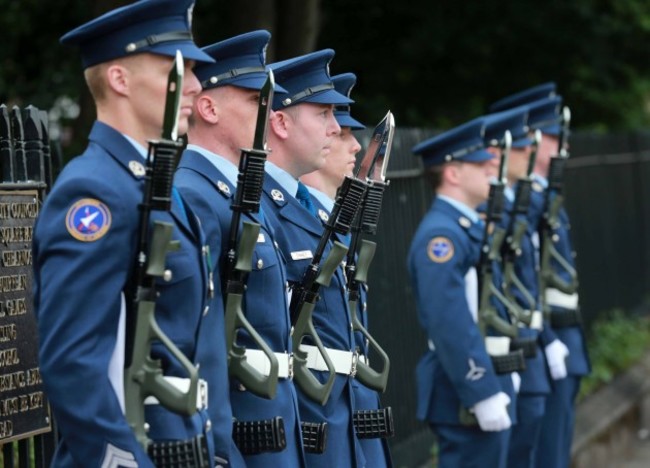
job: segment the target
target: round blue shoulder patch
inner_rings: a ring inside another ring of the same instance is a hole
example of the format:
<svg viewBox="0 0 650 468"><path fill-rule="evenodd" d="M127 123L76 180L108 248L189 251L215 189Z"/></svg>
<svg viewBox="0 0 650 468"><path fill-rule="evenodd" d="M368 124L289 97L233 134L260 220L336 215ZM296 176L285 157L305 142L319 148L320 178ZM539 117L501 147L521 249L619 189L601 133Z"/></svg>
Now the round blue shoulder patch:
<svg viewBox="0 0 650 468"><path fill-rule="evenodd" d="M91 242L99 239L107 233L112 219L110 211L106 205L97 199L85 198L74 203L69 209L66 216L66 227L71 236L78 240L86 242Z"/></svg>
<svg viewBox="0 0 650 468"><path fill-rule="evenodd" d="M436 263L442 263L446 262L452 258L454 254L454 245L450 238L439 236L434 238L428 243L427 251L429 258Z"/></svg>

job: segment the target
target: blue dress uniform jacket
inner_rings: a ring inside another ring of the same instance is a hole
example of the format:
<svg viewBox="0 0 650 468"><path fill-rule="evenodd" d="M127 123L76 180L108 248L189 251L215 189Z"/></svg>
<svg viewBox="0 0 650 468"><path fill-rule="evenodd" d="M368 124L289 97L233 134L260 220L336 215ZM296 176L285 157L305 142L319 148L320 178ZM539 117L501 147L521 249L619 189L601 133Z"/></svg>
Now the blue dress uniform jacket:
<svg viewBox="0 0 650 468"><path fill-rule="evenodd" d="M569 355L566 360L567 372L568 376L564 379L553 382L553 390L547 401L540 442L544 449L537 452L537 466L552 466L561 468L570 466L570 453L575 417L575 401L579 388L581 377L590 373L590 365L586 347L586 341L581 325L553 328L553 331L569 350ZM559 215L560 221L559 226L553 231L556 236L555 247L565 260L574 267L574 257L569 234L570 226L568 216L563 207ZM544 214L546 199L546 192L539 178L533 185L533 190L531 198L530 222L537 226ZM568 274L552 260L552 265L557 273L565 280L569 280ZM552 306L551 311L563 311L561 307ZM542 239L540 234L540 244Z"/></svg>
<svg viewBox="0 0 650 468"><path fill-rule="evenodd" d="M432 423L461 425L459 417L460 407L471 408L477 403L504 390L494 370L482 336L471 315L465 292L465 274L478 263L483 230L474 222L468 229L459 224L459 218L467 219L459 211L444 200L435 199L416 232L409 251L408 264L417 304L419 320L432 344L417 366L418 399L417 418ZM436 258L432 252L438 241L447 242L447 252Z"/></svg>
<svg viewBox="0 0 650 468"><path fill-rule="evenodd" d="M105 124L96 121L91 132L87 149L65 167L44 204L35 227L33 248L35 279L34 298L39 330L41 370L46 391L62 436L52 466L100 466L104 463L144 467L153 466L129 428L121 408L123 362L118 355L123 351L124 303L131 299L124 295L135 260L139 219L138 205L142 200L142 156L124 136ZM197 339L203 327L203 313L207 305L207 271L202 252L201 233L193 213L174 202L171 213L155 213L151 217L174 223L173 238L180 241L181 249L167 255L166 267L172 271L173 279L166 283L160 281L156 313L157 321L162 329L188 358L200 367L200 375L212 389L218 374L206 363L197 360ZM155 440L186 440L211 429L207 411L201 410L191 417L181 417L157 405L146 405L146 418L151 427L148 436ZM80 201L91 217L90 207L102 207L104 217L97 220L96 236L75 238L82 230L67 222L75 212L74 204ZM152 358L161 360L165 375L187 377L168 350L154 344L151 352ZM212 457L213 447L211 437L207 437Z"/></svg>
<svg viewBox="0 0 650 468"><path fill-rule="evenodd" d="M247 318L274 351L278 353L291 353L291 347L284 260L274 244L274 233L262 217L256 214L246 214L241 219L260 224L261 228L253 259L253 269L248 276L243 308ZM219 276L221 263L228 249L230 226L233 212L230 208L236 189L218 168L196 151L186 150L180 162L176 177L176 184L186 200L193 208L201 220L212 254L215 281L220 282L226 279ZM283 416L286 433L287 449L276 453L266 453L245 457L246 465L265 467L275 465L285 467L299 467L304 465L297 397L293 382L287 379L279 379L276 397L271 400L258 397L245 390L234 380L230 382L230 398L235 418L242 421L266 419ZM258 348L243 331L237 341L249 348ZM222 340L223 325L214 333Z"/></svg>
<svg viewBox="0 0 650 468"><path fill-rule="evenodd" d="M352 425L352 415L355 407L351 388L352 378L338 373L330 397L324 406L311 400L298 389L298 395L301 419L305 421L318 423L327 422L328 428L326 448L323 454L306 454L307 465L311 467L353 466L362 467L366 465ZM265 214L276 233L276 239L287 262L287 275L290 283L299 283L312 259L296 253L314 252L323 232L323 227L320 221L307 210L271 176L267 173L265 178L263 204ZM328 288L320 287L320 299L317 303L313 313L314 325L325 347L345 351L353 349L353 339L343 272L338 268ZM326 372L314 372L323 383L328 377ZM329 245L323 257L324 260L329 252Z"/></svg>
<svg viewBox="0 0 650 468"><path fill-rule="evenodd" d="M545 407L546 399L551 390L550 377L548 373L543 347L540 347L540 330L528 327L520 327L518 335L520 339L533 339L538 343L536 357L526 358L526 370L520 373L521 379L521 385L517 401L518 422L512 433L509 452L509 466L516 466L521 467L534 466L536 453L538 449ZM515 268L515 273L526 289L535 299L534 310L540 310L536 254L532 239L532 235L537 228L529 223L525 234L521 240L521 255L514 258ZM502 225L506 230L512 218L513 201L506 197ZM532 307L519 289L512 285L513 294L518 304L526 310Z"/></svg>

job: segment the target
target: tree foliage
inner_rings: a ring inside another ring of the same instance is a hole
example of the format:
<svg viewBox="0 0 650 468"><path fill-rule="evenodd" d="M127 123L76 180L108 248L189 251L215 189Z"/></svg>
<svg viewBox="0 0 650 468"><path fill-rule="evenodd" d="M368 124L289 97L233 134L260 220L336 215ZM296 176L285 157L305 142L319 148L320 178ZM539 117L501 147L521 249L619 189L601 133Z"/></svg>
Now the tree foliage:
<svg viewBox="0 0 650 468"><path fill-rule="evenodd" d="M573 111L575 126L602 130L631 129L648 125L650 112L650 68L646 48L650 34L650 3L642 0L572 0L550 0L546 2L494 0L490 1L414 0L398 2L391 0L241 0L234 2L199 0L195 9L194 26L197 42L206 45L255 28L268 28L274 35L268 52L270 60L278 60L328 46L336 50L331 73L353 71L359 76L353 95L357 117L371 124L390 108L394 112L400 125L444 128L484 113L489 103L505 95L553 79ZM83 82L78 52L58 44L61 34L108 9L125 4L128 0L59 0L50 3L37 0L0 0L0 25L4 38L0 54L0 102L49 108L63 94L81 102L81 128L86 128L93 117Z"/></svg>

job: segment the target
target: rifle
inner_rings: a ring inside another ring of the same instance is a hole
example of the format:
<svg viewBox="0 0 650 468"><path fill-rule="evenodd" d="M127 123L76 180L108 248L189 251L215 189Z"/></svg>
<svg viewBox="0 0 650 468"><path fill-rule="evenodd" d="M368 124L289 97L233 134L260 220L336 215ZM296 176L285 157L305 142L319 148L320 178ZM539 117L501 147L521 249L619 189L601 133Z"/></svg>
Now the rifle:
<svg viewBox="0 0 650 468"><path fill-rule="evenodd" d="M540 289L542 301L542 309L547 313L545 294L546 288L555 288L567 294L572 294L576 292L578 287L577 271L555 248L554 239L557 235L553 232L560 227L560 215L564 198L562 194L564 170L569 157L567 146L571 116L569 108L565 106L562 112L562 123L560 136L558 144L558 155L551 157L548 176L548 187L546 191L544 213L539 227L540 233ZM569 275L570 280L564 280L553 268L551 264L553 259L563 271Z"/></svg>
<svg viewBox="0 0 650 468"><path fill-rule="evenodd" d="M306 269L300 283L294 285L290 307L291 321L294 328L293 335L294 379L308 397L324 405L328 398L336 377L335 368L325 349L314 327L312 318L313 310L319 297L320 286L329 286L331 278L347 252L347 247L338 241L334 242L327 258L321 267L321 260L333 232L346 236L356 215L366 188L364 183L356 179L346 176L340 188L333 208L310 264ZM327 381L322 385L307 367L307 352L300 349L304 337L310 337L326 364L329 374Z"/></svg>
<svg viewBox="0 0 650 468"><path fill-rule="evenodd" d="M349 295L348 303L352 319L353 331L360 332L367 341L369 347L374 348L383 364L380 372L371 368L369 364L359 360L357 364L356 379L368 387L383 392L386 388L390 366L389 357L360 321L357 312L361 286L367 282L367 275L376 247L374 242L361 239L361 232L374 235L376 231L385 189L390 183L384 180L390 155L395 125L393 114L389 111L375 129L366 153L354 177L365 180L367 187L362 203L352 228L352 234L346 262L347 287Z"/></svg>
<svg viewBox="0 0 650 468"><path fill-rule="evenodd" d="M253 327L244 315L242 308L243 297L246 287L246 278L252 267L252 258L261 225L244 221L241 236L238 240L239 223L242 213L258 212L263 188L265 162L267 157L266 140L267 125L271 104L273 100L274 80L273 72L269 70L267 79L260 93L255 137L252 149L242 149L240 159L236 193L231 206L233 213L231 220L228 250L224 259L226 284L225 325L229 373L236 378L249 390L258 396L271 399L275 396L278 379L279 367L278 359L264 340ZM269 375L265 376L248 363L246 357L246 348L235 343L238 329L245 329L270 361Z"/></svg>
<svg viewBox="0 0 650 468"><path fill-rule="evenodd" d="M515 268L515 259L521 255L521 248L522 240L527 231L528 226L527 215L530 204L533 171L535 164L538 148L541 141L541 130L535 130L534 141L528 164L526 176L518 180L513 204L507 229L502 256L503 261L504 291L507 298L515 307L511 312L516 319L526 325L531 325L533 314L536 309L536 299L516 275ZM519 291L528 308L521 307L515 298L513 289Z"/></svg>
<svg viewBox="0 0 650 468"><path fill-rule="evenodd" d="M486 336L488 326L492 327L503 335L513 338L517 336L517 326L499 317L498 312L491 302L493 295L511 311L513 306L500 290L495 285L493 279L493 262L500 262L500 252L506 233L504 228L499 225L503 215L506 180L506 175L509 153L512 142L510 131L506 130L503 139L498 179L491 181L487 205L484 233L478 267L479 273L479 299L478 326L482 335ZM494 230L490 235L490 225Z"/></svg>
<svg viewBox="0 0 650 468"><path fill-rule="evenodd" d="M135 294L127 311L125 367L125 408L126 418L138 441L146 450L149 443L145 430L144 401L148 396L154 396L166 408L179 414L189 416L195 413L198 384L198 371L189 360L161 330L155 318L155 303L157 298L156 279L170 276L165 269L165 259L168 252L180 248L180 242L171 240L174 225L168 222L154 221L150 230L150 216L152 210L169 211L171 207L172 185L174 171L183 144L176 138L184 69L182 54L178 50L169 75L162 136L160 140L150 140L147 157L143 200L139 207L140 212L138 250L134 271ZM190 384L186 392L181 391L164 378L160 361L152 359L150 355L151 345L154 340L162 343L187 372Z"/></svg>

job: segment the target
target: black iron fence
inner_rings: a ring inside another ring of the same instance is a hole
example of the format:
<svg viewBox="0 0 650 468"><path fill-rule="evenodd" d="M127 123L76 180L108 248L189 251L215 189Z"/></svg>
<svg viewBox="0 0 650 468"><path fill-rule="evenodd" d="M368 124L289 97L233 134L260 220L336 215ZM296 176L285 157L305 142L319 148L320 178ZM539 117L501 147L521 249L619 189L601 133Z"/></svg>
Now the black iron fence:
<svg viewBox="0 0 650 468"><path fill-rule="evenodd" d="M650 133L644 132L616 135L604 135L577 132L571 136L571 158L568 163L565 182L566 206L571 218L573 243L576 250L580 284L581 306L587 329L599 312L618 307L628 310L635 310L650 303L650 154ZM396 436L390 441L397 466L418 466L428 455L433 439L425 425L415 420L416 397L414 372L416 364L426 347L426 339L417 322L415 306L406 268L406 259L411 239L419 222L432 201L432 194L422 177L421 162L409 151L413 145L435 133L419 129L399 129L396 133L388 176L391 182L386 194L377 237L378 250L370 272L369 317L371 331L391 357L391 373L387 390L382 399L384 405L392 406L395 418Z"/></svg>

